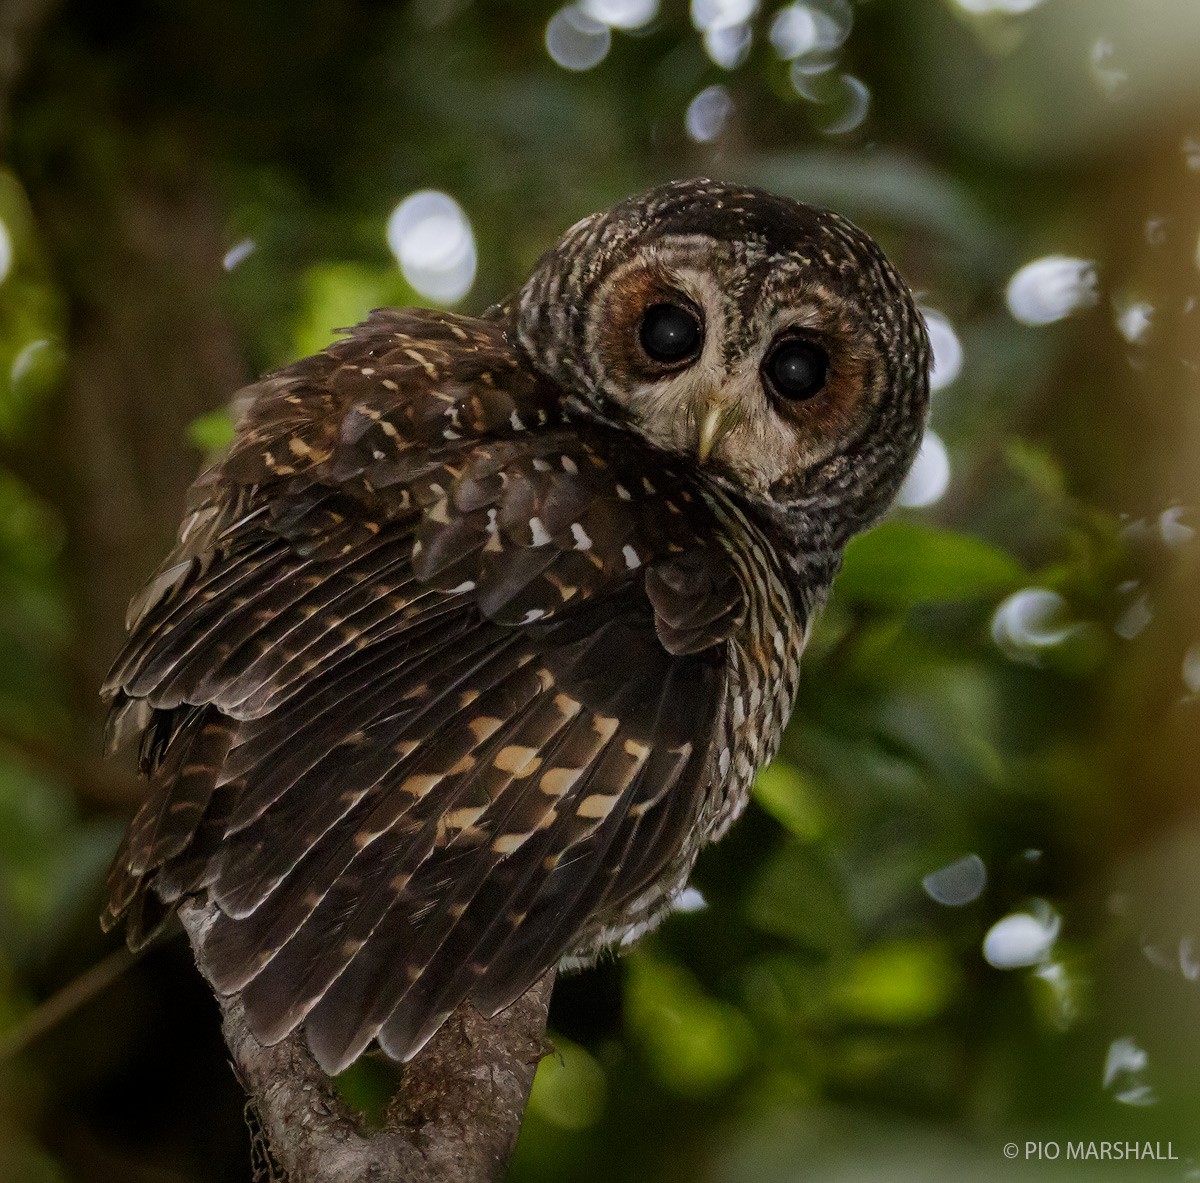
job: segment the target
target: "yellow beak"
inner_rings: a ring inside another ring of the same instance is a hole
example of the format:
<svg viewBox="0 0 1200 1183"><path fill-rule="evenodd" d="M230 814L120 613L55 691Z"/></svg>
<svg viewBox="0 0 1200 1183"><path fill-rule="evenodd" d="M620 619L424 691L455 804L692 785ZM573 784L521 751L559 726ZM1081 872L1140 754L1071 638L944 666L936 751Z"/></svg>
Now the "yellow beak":
<svg viewBox="0 0 1200 1183"><path fill-rule="evenodd" d="M732 426L728 409L715 402L710 402L701 421L697 443L697 455L701 464L707 463L716 446Z"/></svg>

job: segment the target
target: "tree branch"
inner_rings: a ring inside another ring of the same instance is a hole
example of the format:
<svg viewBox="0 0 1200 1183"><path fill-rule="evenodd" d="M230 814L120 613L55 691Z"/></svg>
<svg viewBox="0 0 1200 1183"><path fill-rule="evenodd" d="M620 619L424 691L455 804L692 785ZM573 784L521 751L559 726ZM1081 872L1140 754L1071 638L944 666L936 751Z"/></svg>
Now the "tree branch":
<svg viewBox="0 0 1200 1183"><path fill-rule="evenodd" d="M299 1031L273 1047L264 1047L252 1035L237 997L220 999L225 1037L237 1074L250 1099L275 1172L289 1183L480 1183L501 1179L517 1138L537 1063L551 1049L544 1032L554 974L552 970L518 1001L492 1020L483 1019L467 1001L460 1005L420 1054L402 1069L400 1089L388 1106L384 1128L372 1128L340 1098L331 1080L319 1068ZM191 905L180 913L193 944L212 916L212 905Z"/></svg>

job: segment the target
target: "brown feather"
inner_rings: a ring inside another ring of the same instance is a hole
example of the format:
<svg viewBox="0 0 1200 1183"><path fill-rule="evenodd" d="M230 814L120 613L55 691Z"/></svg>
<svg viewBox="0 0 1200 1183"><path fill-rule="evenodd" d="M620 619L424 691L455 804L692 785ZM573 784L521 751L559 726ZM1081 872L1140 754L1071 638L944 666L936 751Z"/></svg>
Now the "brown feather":
<svg viewBox="0 0 1200 1183"><path fill-rule="evenodd" d="M129 912L141 933L191 892L206 891L219 910L198 951L201 964L219 991L240 993L258 1036L275 1041L303 1021L322 1065L343 1068L376 1036L395 1057L408 1058L465 995L492 1009L556 962L600 906L618 906L677 851L708 780L708 753L725 697L724 641L745 615L737 573L708 542L719 523L669 470L650 488L625 440L597 428L586 441L565 421L551 388L520 366L498 325L437 314L377 314L349 340L260 382L228 457L203 479L188 536L146 592L108 685L121 731L141 724L140 702L153 710L144 748L156 794L134 823L111 878L107 921ZM668 513L660 499L679 486Z"/></svg>

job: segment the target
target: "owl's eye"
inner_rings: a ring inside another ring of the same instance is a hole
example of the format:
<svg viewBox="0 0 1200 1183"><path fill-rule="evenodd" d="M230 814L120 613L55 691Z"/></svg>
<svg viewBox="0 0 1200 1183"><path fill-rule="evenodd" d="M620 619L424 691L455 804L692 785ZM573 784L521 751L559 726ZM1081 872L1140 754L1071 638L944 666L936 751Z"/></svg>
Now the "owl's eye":
<svg viewBox="0 0 1200 1183"><path fill-rule="evenodd" d="M644 351L652 360L664 364L677 364L693 358L698 354L702 341L702 331L699 321L691 311L677 305L666 303L660 303L649 306L644 312L639 329L639 340Z"/></svg>
<svg viewBox="0 0 1200 1183"><path fill-rule="evenodd" d="M768 354L761 367L762 377L770 394L785 401L804 401L816 395L826 384L830 358L820 345L803 338L791 337L779 342Z"/></svg>

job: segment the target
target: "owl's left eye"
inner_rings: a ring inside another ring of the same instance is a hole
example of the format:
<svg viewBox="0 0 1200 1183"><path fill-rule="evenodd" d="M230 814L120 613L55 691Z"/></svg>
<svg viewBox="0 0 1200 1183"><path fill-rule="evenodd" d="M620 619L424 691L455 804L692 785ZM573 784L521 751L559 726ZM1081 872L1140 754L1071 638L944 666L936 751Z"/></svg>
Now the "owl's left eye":
<svg viewBox="0 0 1200 1183"><path fill-rule="evenodd" d="M702 341L702 331L699 321L690 310L671 303L652 304L644 311L639 330L639 340L644 351L654 361L667 365L675 365L693 358L698 354Z"/></svg>
<svg viewBox="0 0 1200 1183"><path fill-rule="evenodd" d="M769 392L777 398L792 402L804 401L819 393L826 383L829 366L828 353L819 345L805 338L788 337L776 344L763 362L762 375Z"/></svg>

